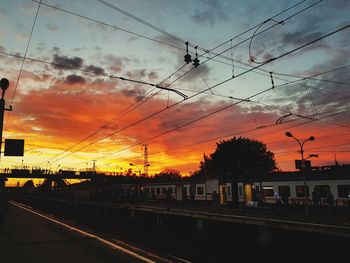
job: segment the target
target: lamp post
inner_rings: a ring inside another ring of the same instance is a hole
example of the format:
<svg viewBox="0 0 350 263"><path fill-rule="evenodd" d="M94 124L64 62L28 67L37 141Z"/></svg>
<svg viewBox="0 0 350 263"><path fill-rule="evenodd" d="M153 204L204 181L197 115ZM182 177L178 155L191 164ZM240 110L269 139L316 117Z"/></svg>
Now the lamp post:
<svg viewBox="0 0 350 263"><path fill-rule="evenodd" d="M4 98L5 92L9 86L9 82L8 79L4 78L3 77L0 81L0 87L2 91L2 93L0 101L0 159L1 157L2 142L3 128L4 112L5 110L12 111L12 107L11 105L9 109L5 108L5 100Z"/></svg>
<svg viewBox="0 0 350 263"><path fill-rule="evenodd" d="M133 166L137 168L139 173L139 176L141 176L141 168L139 166L132 164L134 163L129 163L130 166ZM144 167L145 170L145 167L149 167L150 165L151 164L146 164Z"/></svg>
<svg viewBox="0 0 350 263"><path fill-rule="evenodd" d="M132 164L134 163L129 163L130 166L133 166L137 168L139 173L139 177L141 174L141 168L140 168L136 165Z"/></svg>
<svg viewBox="0 0 350 263"><path fill-rule="evenodd" d="M297 141L297 142L300 147L301 161L301 168L303 176L304 184L304 195L305 213L308 214L309 212L308 202L307 200L308 194L306 190L306 180L305 165L304 160L305 162L304 155L304 149L303 149L305 142L310 141L314 141L315 139L315 137L314 136L310 136L309 138L302 141L293 136L291 132L288 131L284 134L288 137L290 137ZM310 157L315 157L317 156L312 156L310 155Z"/></svg>

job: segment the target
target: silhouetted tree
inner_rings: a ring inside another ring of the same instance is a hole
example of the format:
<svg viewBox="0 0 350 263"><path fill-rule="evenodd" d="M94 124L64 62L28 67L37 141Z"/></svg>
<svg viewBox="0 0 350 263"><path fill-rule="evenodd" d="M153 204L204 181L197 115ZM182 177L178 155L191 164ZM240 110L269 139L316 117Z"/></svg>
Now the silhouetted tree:
<svg viewBox="0 0 350 263"><path fill-rule="evenodd" d="M29 180L25 182L23 186L23 190L26 194L27 193L33 192L34 188L34 182L31 180Z"/></svg>
<svg viewBox="0 0 350 263"><path fill-rule="evenodd" d="M173 169L166 169L164 170L158 174L155 175L154 178L160 180L174 180L181 179L182 176L181 175L180 171Z"/></svg>
<svg viewBox="0 0 350 263"><path fill-rule="evenodd" d="M259 141L241 137L237 138L235 137L231 139L220 141L217 145L215 152L208 156L204 155L203 161L200 162L199 174L203 174L207 177L216 176L220 179L231 181L232 185L232 193L233 203L238 203L237 182L240 180L247 181L251 178L264 177L277 168L273 153L267 150L266 145Z"/></svg>
<svg viewBox="0 0 350 263"><path fill-rule="evenodd" d="M34 182L31 180L29 180L25 182L23 186L23 188L30 189L34 188Z"/></svg>

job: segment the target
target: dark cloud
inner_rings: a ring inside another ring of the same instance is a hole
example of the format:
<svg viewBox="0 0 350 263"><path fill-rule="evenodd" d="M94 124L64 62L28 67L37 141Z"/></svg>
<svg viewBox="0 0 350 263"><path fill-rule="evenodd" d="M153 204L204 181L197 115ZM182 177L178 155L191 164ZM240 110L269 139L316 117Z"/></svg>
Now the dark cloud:
<svg viewBox="0 0 350 263"><path fill-rule="evenodd" d="M158 74L156 72L152 71L153 72L148 73L148 78L151 80L155 80L159 78Z"/></svg>
<svg viewBox="0 0 350 263"><path fill-rule="evenodd" d="M350 6L350 1L348 0L335 0L337 1L332 1L330 6L329 4L329 8L340 11L348 10L348 9Z"/></svg>
<svg viewBox="0 0 350 263"><path fill-rule="evenodd" d="M110 71L115 72L119 72L123 69L124 65L130 62L130 60L129 58L125 58L119 57L112 55L109 54L109 55L104 56L104 63L108 68Z"/></svg>
<svg viewBox="0 0 350 263"><path fill-rule="evenodd" d="M95 74L100 75L105 74L105 72L103 68L97 66L91 65L90 65L86 67L85 70L93 72Z"/></svg>
<svg viewBox="0 0 350 263"><path fill-rule="evenodd" d="M278 89L279 96L269 101L274 105L278 107L287 107L294 113L300 114L306 116L310 116L315 114L315 108L317 114L323 114L329 112L338 112L343 111L350 106L350 93L348 90L348 85L345 83L350 83L350 76L348 73L350 68L343 68L343 69L331 72L327 74L318 76L317 79L311 79L306 82L301 82L297 84L290 85L283 88ZM329 70L329 64L327 70L323 66L318 70L313 69L313 74L315 74Z"/></svg>
<svg viewBox="0 0 350 263"><path fill-rule="evenodd" d="M51 24L47 24L47 26L46 26L48 30L52 32L59 31L59 27L57 25Z"/></svg>
<svg viewBox="0 0 350 263"><path fill-rule="evenodd" d="M142 69L140 70L129 71L126 73L126 77L127 76L130 78L145 78L146 76L146 69Z"/></svg>
<svg viewBox="0 0 350 263"><path fill-rule="evenodd" d="M76 75L68 75L65 80L65 83L68 84L82 84L86 83L86 81L83 77Z"/></svg>
<svg viewBox="0 0 350 263"><path fill-rule="evenodd" d="M63 69L67 67L70 68L74 68L78 69L82 68L83 64L83 59L79 57L74 57L70 58L66 56L62 55L62 56L55 54L54 53L52 63L56 65L53 65L53 67L57 69Z"/></svg>
<svg viewBox="0 0 350 263"><path fill-rule="evenodd" d="M60 53L60 49L61 48L57 47L54 46L51 51L51 52L55 54L59 54Z"/></svg>
<svg viewBox="0 0 350 263"><path fill-rule="evenodd" d="M121 90L122 95L124 95L126 97L131 97L136 99L134 100L138 100L142 98L143 96L144 98L144 91L139 89L125 89Z"/></svg>
<svg viewBox="0 0 350 263"><path fill-rule="evenodd" d="M204 64L200 65L194 70L188 74L181 78L182 80L189 83L193 83L193 81L198 80L202 80L203 82L203 78L205 80L209 76L210 70L209 66L207 64ZM176 73L176 77L179 77L183 75L185 73L182 71L177 74Z"/></svg>
<svg viewBox="0 0 350 263"><path fill-rule="evenodd" d="M5 48L1 45L0 46L0 52L5 52Z"/></svg>
<svg viewBox="0 0 350 263"><path fill-rule="evenodd" d="M73 51L75 52L79 52L87 50L87 48L85 47L77 47L79 48L74 48Z"/></svg>
<svg viewBox="0 0 350 263"><path fill-rule="evenodd" d="M201 5L201 9L195 11L193 15L191 15L191 17L196 23L203 24L208 24L212 26L214 26L218 21L222 22L228 20L228 16L225 14L224 9L220 2L216 0L202 0L203 5Z"/></svg>
<svg viewBox="0 0 350 263"><path fill-rule="evenodd" d="M324 34L321 32L314 32L296 31L298 32L289 33L285 33L282 37L281 39L282 45L299 45L304 44L321 37Z"/></svg>
<svg viewBox="0 0 350 263"><path fill-rule="evenodd" d="M161 35L156 36L156 39L163 43L169 44L168 45L168 46L161 44L162 48L164 48L168 47L168 51L175 54L178 54L178 51L172 47L176 47L181 48L185 51L186 47L184 44L180 44L173 38L172 37L161 34Z"/></svg>

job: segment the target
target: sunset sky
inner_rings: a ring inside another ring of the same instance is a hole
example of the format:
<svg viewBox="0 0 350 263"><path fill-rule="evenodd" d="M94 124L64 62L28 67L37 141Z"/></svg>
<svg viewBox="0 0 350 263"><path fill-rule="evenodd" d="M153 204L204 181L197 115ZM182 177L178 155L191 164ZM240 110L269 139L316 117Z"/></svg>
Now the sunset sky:
<svg viewBox="0 0 350 263"><path fill-rule="evenodd" d="M209 154L215 150L216 142L236 136L242 136L262 141L274 153L278 166L283 170L294 170L294 160L300 158L299 147L296 141L284 135L287 130L301 140L313 135L317 140L305 142L305 155L318 154L312 161L313 165L331 165L337 160L339 164L350 163L350 27L350 0L306 0L302 1L272 0L191 0L122 0L45 0L41 1L23 0L2 0L0 6L0 78L8 78L11 84L5 95L6 107L12 106L14 111L5 113L3 138L25 139L25 157L1 157L1 168L23 165L55 169L62 168L86 169L92 167L94 160L98 170L122 171L130 168L129 163L143 167L143 144L148 143L150 174L166 169L178 169L184 176L197 169L204 153ZM201 65L196 68L190 63L185 66L186 42L189 41L189 52L194 60L196 54L195 45Z"/></svg>

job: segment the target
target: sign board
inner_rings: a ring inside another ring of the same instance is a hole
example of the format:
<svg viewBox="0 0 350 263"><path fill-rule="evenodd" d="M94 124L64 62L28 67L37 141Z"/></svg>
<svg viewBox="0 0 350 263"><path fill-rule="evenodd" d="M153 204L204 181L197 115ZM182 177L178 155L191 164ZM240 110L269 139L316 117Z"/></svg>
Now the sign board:
<svg viewBox="0 0 350 263"><path fill-rule="evenodd" d="M311 168L311 161L309 160L304 160L304 164L305 170L310 170ZM302 170L302 160L295 160L295 165L296 169Z"/></svg>
<svg viewBox="0 0 350 263"><path fill-rule="evenodd" d="M24 140L22 139L5 139L5 147L4 156L23 156L24 154Z"/></svg>

